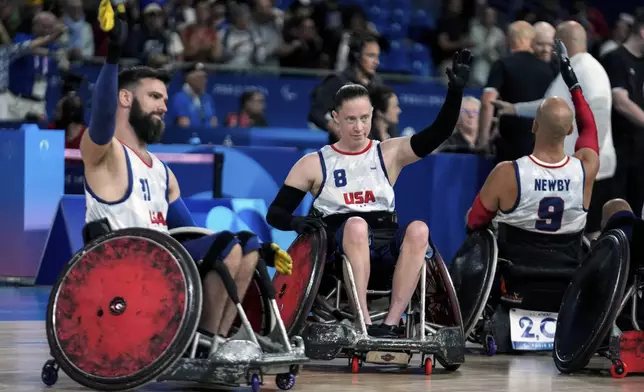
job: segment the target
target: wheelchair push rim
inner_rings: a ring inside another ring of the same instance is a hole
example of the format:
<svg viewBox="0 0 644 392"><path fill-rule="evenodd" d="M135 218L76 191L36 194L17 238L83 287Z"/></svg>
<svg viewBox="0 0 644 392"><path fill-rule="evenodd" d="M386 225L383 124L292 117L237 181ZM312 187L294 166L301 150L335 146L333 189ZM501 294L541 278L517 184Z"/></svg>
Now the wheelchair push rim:
<svg viewBox="0 0 644 392"><path fill-rule="evenodd" d="M563 373L572 373L583 369L590 361L609 332L618 315L619 308L623 297L627 282L630 262L630 252L628 239L621 230L611 230L599 237L579 268L564 295L557 322L552 353L556 368ZM591 294L599 291L593 282L604 281L606 287L610 287L602 300L595 301ZM585 319L590 316L581 313L585 309L589 309L596 314L597 321L593 322ZM593 326L585 333L572 327L579 324ZM602 257L600 249L605 252L612 250L609 257ZM569 346L575 346L571 350Z"/></svg>
<svg viewBox="0 0 644 392"><path fill-rule="evenodd" d="M66 374L81 385L95 390L116 391L133 389L153 381L181 357L191 342L201 315L202 291L198 270L187 251L169 235L150 229L137 228L114 231L91 242L75 255L63 270L50 295L47 313L46 330L51 354Z"/></svg>
<svg viewBox="0 0 644 392"><path fill-rule="evenodd" d="M276 293L276 302L285 327L289 336L300 334L306 325L307 318L312 308L321 283L326 260L327 246L326 232L322 228L314 233L298 236L288 249L289 254L293 260L295 267L292 275L288 276L275 273L273 283Z"/></svg>
<svg viewBox="0 0 644 392"><path fill-rule="evenodd" d="M445 263L437 250L435 250L435 255L426 260L427 271L426 278L427 283L426 286L426 322L428 322L445 327L459 327L463 328L463 322L459 303L453 283L452 279L448 271ZM431 290L432 287L435 291Z"/></svg>
<svg viewBox="0 0 644 392"><path fill-rule="evenodd" d="M494 282L497 267L498 251L495 236L488 228L484 230L475 232L468 237L455 256L451 264L449 269L456 291L460 306L464 332L466 339L470 336L475 327L482 316L486 308ZM464 265L460 265L458 262L459 257L466 257L478 246L482 248L488 252L487 260L483 260L477 265L478 271L475 278L479 278L476 287L472 287L473 282L464 282L463 279L473 279L472 270L464 271L458 267L472 267L472 261L466 259ZM476 295L476 299L472 301L465 297L473 293Z"/></svg>

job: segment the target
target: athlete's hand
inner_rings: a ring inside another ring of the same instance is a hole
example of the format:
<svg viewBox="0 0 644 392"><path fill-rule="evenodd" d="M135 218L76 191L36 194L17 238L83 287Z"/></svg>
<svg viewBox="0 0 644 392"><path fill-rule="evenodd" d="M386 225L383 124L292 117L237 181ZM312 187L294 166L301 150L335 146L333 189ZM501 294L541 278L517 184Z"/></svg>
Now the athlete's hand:
<svg viewBox="0 0 644 392"><path fill-rule="evenodd" d="M306 234L317 230L323 227L326 227L326 224L320 219L308 216L297 216L292 218L291 224L291 228L299 234Z"/></svg>
<svg viewBox="0 0 644 392"><path fill-rule="evenodd" d="M500 100L493 100L491 102L494 107L499 110L499 114L500 116L505 115L516 115L516 109L514 105L508 102Z"/></svg>
<svg viewBox="0 0 644 392"><path fill-rule="evenodd" d="M471 68L472 58L471 52L467 49L455 52L452 59L452 66L446 68L446 73L449 79L449 87L452 88L463 89L467 85L469 78Z"/></svg>
<svg viewBox="0 0 644 392"><path fill-rule="evenodd" d="M119 18L117 16L110 0L101 0L98 11L98 20L101 28L104 32L108 33L108 37L110 45L122 46L127 38L127 23ZM122 4L118 5L122 7Z"/></svg>
<svg viewBox="0 0 644 392"><path fill-rule="evenodd" d="M560 72L564 81L570 90L575 88L580 87L578 80L574 71L570 63L570 60L568 56L567 49L564 44L561 40L555 40L554 45L554 53L558 60Z"/></svg>
<svg viewBox="0 0 644 392"><path fill-rule="evenodd" d="M269 266L276 268L277 272L283 275L291 275L293 262L290 256L287 252L283 250L276 244L272 242L262 244L262 248L261 255L266 264Z"/></svg>

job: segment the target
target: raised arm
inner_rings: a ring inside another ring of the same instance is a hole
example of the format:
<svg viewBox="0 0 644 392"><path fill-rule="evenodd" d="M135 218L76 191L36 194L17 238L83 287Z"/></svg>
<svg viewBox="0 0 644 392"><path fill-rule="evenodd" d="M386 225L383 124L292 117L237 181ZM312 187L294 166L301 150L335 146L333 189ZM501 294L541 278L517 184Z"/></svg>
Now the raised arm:
<svg viewBox="0 0 644 392"><path fill-rule="evenodd" d="M433 123L411 137L401 137L389 139L382 142L382 150L388 165L387 169L390 173L398 173L402 167L417 161L431 153L445 141L453 132L459 117L464 88L468 81L472 59L469 49L454 54L452 67L446 70L449 80L447 95L439 113Z"/></svg>
<svg viewBox="0 0 644 392"><path fill-rule="evenodd" d="M112 141L114 137L118 94L118 63L120 58L122 46L127 36L127 24L116 16L109 0L101 0L99 7L99 20L101 28L108 33L109 44L106 61L99 75L93 90L91 117L88 132L85 132L81 140L80 149L84 164L93 167L102 161L112 146Z"/></svg>
<svg viewBox="0 0 644 392"><path fill-rule="evenodd" d="M318 219L311 217L293 216L294 212L301 202L307 193L311 191L315 182L315 178L310 174L316 169L315 164L318 159L318 153L309 153L300 159L292 168L275 198L269 207L266 218L267 223L280 230L287 231L294 230L299 233L308 232L324 226L323 222Z"/></svg>

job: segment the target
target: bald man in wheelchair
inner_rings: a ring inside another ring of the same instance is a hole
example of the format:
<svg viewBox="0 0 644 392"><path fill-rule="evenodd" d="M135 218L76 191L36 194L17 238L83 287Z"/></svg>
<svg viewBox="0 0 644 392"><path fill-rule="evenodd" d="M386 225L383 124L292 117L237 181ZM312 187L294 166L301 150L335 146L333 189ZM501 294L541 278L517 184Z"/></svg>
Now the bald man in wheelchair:
<svg viewBox="0 0 644 392"><path fill-rule="evenodd" d="M467 215L467 227L470 231L485 228L494 220L498 225L497 243L499 259L517 267L507 276L519 276L514 281L504 280L500 288L504 297L517 302L531 310L557 311L567 283L582 259L582 239L594 181L599 168L597 131L595 121L567 56L559 51L562 75L569 88L574 106L579 132L574 156L568 156L564 151L564 139L572 133L573 112L563 98L551 97L543 101L538 111L532 130L535 137L535 146L532 154L511 162L503 162L497 165L488 177ZM531 296L530 304L525 303L519 292L526 290L526 285L543 284L535 289L540 295ZM548 271L564 271L560 277L553 277ZM533 271L531 277L519 275L520 271ZM559 282L546 288L551 282ZM535 283L542 278L544 283Z"/></svg>

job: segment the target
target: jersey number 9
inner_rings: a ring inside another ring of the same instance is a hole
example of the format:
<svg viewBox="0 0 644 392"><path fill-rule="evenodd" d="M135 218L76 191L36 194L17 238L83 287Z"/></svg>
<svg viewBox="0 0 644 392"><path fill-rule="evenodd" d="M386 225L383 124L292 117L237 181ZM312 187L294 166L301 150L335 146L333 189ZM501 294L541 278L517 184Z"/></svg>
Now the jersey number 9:
<svg viewBox="0 0 644 392"><path fill-rule="evenodd" d="M559 197L545 197L539 202L538 209L538 218L535 224L535 229L542 231L553 232L558 231L561 227L565 205L564 200Z"/></svg>

